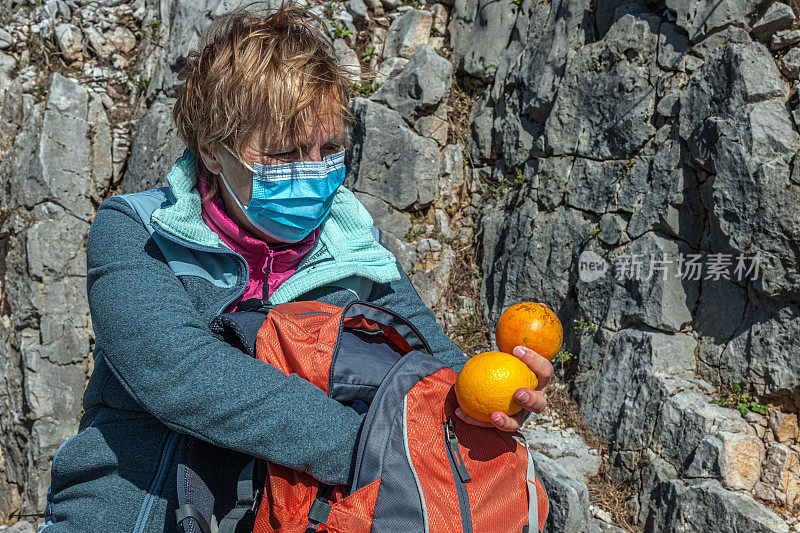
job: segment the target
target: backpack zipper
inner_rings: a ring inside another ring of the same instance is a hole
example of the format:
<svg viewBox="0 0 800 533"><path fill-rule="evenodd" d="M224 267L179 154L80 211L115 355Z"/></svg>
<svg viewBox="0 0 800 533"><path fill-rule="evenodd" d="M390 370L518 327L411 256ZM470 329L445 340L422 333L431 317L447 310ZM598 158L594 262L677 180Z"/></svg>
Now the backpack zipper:
<svg viewBox="0 0 800 533"><path fill-rule="evenodd" d="M463 531L465 533L473 533L468 495L466 489L466 485L471 479L465 466L459 448L459 442L455 432L454 422L452 418L448 418L443 425L445 445L448 452L448 456L454 481L458 499Z"/></svg>

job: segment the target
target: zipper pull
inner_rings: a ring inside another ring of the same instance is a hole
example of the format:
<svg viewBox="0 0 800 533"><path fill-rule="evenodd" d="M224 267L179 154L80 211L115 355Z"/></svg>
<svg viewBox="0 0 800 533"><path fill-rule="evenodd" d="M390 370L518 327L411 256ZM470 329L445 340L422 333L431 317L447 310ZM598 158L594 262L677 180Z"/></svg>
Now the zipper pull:
<svg viewBox="0 0 800 533"><path fill-rule="evenodd" d="M445 434L447 446L451 454L459 476L464 483L470 482L471 478L467 470L460 452L458 439L455 433L454 423L452 418L448 418L445 427Z"/></svg>

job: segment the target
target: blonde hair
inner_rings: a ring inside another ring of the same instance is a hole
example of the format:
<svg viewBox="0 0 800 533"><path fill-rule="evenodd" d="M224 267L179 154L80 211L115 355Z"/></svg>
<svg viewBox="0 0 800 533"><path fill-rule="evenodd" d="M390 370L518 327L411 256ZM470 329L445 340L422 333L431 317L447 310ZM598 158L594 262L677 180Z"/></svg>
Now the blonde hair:
<svg viewBox="0 0 800 533"><path fill-rule="evenodd" d="M237 155L259 132L266 142L293 143L299 152L310 129L318 124L322 116L338 112L348 127L354 118L347 108L353 92L347 77L353 75L338 64L332 41L322 32L323 21L309 10L284 3L270 14L264 14L265 9L253 10L253 3L241 7L213 21L204 34L199 47L189 53L179 78L183 82L173 109L173 117L179 133L190 150L198 154L198 142L212 149L225 142ZM217 179L209 180L209 198L217 192ZM213 176L198 157L200 174Z"/></svg>

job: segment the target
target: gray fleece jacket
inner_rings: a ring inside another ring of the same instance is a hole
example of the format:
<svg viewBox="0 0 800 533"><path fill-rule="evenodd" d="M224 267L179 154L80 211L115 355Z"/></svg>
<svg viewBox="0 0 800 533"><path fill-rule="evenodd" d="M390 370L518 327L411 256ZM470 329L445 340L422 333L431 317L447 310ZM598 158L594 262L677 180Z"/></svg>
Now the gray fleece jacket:
<svg viewBox="0 0 800 533"><path fill-rule="evenodd" d="M119 531L140 533L180 531L176 523L176 443L181 432L220 446L302 470L327 483L346 483L362 418L353 410L329 399L321 390L295 376L289 376L214 338L208 327L212 320L244 291L249 269L243 258L228 248L203 222L195 183L196 157L187 150L168 175L169 187L111 198L102 203L94 219L87 241L87 290L95 337L94 370L83 398L84 412L78 434L64 443L53 458L45 533ZM391 254L376 243L370 216L348 189L342 187L322 228L320 239L295 272L273 295L273 302L316 299L341 306L358 298L391 309L408 318L426 339L435 355L456 371L465 360L462 352L450 342Z"/></svg>

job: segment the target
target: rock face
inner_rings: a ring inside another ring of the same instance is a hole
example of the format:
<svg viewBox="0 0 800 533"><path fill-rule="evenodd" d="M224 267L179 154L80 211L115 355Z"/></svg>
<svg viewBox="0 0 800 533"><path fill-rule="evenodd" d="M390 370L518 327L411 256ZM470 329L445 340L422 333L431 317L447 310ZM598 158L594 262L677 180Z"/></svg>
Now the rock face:
<svg viewBox="0 0 800 533"><path fill-rule="evenodd" d="M95 207L105 195L111 181L111 136L108 122L98 98L90 99L89 91L74 81L55 73L49 83L48 97L45 103L35 103L27 94L22 103L23 114L14 144L1 162L2 174L7 177L0 205L3 218L0 235L4 243L4 309L14 311L3 316L0 334L2 353L0 400L4 410L0 446L6 486L0 494L0 507L33 514L44 508L49 479L49 461L60 444L77 430L83 388L91 366L91 328L85 291L85 238Z"/></svg>
<svg viewBox="0 0 800 533"><path fill-rule="evenodd" d="M615 478L629 482L638 492L635 503L640 528L658 531L718 530L787 531L789 525L750 496L795 506L797 436L792 424L799 406L792 400L770 422L790 445L783 444L767 426L745 418L746 404L712 405L717 387L733 384L753 396L795 398L800 382L797 354L800 200L795 163L800 137L787 102L790 92L775 60L764 45L793 30L793 15L778 3L754 16L760 3L667 0L665 10L650 12L641 5L613 2L599 4L594 21L600 36L588 31L583 18L590 11L577 0L534 6L523 4L513 23L515 29L494 74L485 75L471 118L470 153L475 164L491 167L493 179L504 185L483 208L478 229L483 277L481 292L489 324L509 305L519 301L543 301L556 310L565 326L566 345L576 355L574 387L584 422L608 441ZM781 65L789 75L795 59L790 53Z"/></svg>
<svg viewBox="0 0 800 533"><path fill-rule="evenodd" d="M754 0L667 0L663 3L620 0L452 0L413 8L396 0L351 0L345 3L309 2L355 81L360 71L379 73L371 83L362 83L351 109L356 118L346 178L424 301L449 330L480 308L490 324L506 306L519 301L543 301L556 310L564 325L570 387L584 422L608 443L608 467L615 481L632 486L635 527L648 531L788 531L792 525L752 497L794 514L800 506L800 274L800 133L796 84L800 71L795 3ZM82 390L91 369L92 335L85 294L84 238L97 206L106 196L157 187L183 148L170 116L184 59L209 23L239 3L231 0L49 1L20 10L12 0L0 26L0 168L4 181L0 204L0 385L0 512L37 512L43 508L51 455L77 428ZM590 504L588 489L604 455L585 445L572 429L540 417L526 432L537 454L537 466L551 496L550 531L615 531ZM80 81L57 74L43 76L27 44L35 35ZM454 280L470 277L465 256L477 256L478 271L469 283L481 296L454 294ZM458 123L467 111L453 103L454 72L458 86L476 97L466 125Z"/></svg>
<svg viewBox="0 0 800 533"><path fill-rule="evenodd" d="M380 104L357 97L353 104L353 114L357 117L358 127L354 133L355 146L349 165L349 173L345 184L352 185L353 190L381 198L397 209L402 210L413 206L419 208L429 205L433 201L436 188L435 180L440 165L439 152L435 141L419 136L407 127L400 114Z"/></svg>
<svg viewBox="0 0 800 533"><path fill-rule="evenodd" d="M432 47L422 44L401 71L381 86L379 90L370 97L374 101L385 103L400 114L415 131L424 136L435 139L440 145L447 145L447 110L444 101L450 91L452 79L452 66L450 62L438 55Z"/></svg>

